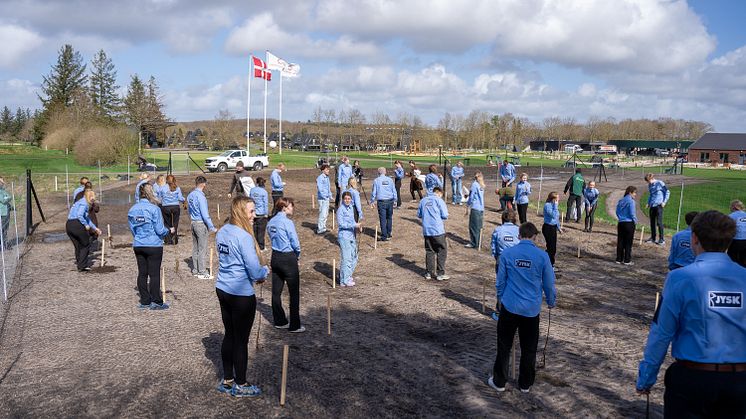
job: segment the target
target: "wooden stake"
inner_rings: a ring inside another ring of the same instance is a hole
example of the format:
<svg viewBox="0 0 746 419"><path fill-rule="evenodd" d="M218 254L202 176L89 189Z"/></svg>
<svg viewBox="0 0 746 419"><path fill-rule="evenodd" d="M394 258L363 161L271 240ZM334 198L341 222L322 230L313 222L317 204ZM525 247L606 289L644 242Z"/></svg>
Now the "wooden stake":
<svg viewBox="0 0 746 419"><path fill-rule="evenodd" d="M175 263L174 272L177 273L178 273L179 269L179 261L178 257L176 258L175 259Z"/></svg>
<svg viewBox="0 0 746 419"><path fill-rule="evenodd" d="M54 176L54 182L55 192L59 191L58 190L58 177L56 176Z"/></svg>
<svg viewBox="0 0 746 419"><path fill-rule="evenodd" d="M284 407L286 399L286 393L287 375L289 352L289 346L284 344L283 351L283 360L282 365L281 384L280 405Z"/></svg>
<svg viewBox="0 0 746 419"><path fill-rule="evenodd" d="M312 208L315 209L315 195L312 194Z"/></svg>
<svg viewBox="0 0 746 419"><path fill-rule="evenodd" d="M374 249L377 249L378 233L378 225L375 225L374 243Z"/></svg>
<svg viewBox="0 0 746 419"><path fill-rule="evenodd" d="M257 322L256 341L256 350L258 351L259 348L260 332L261 327L262 319L261 313L259 313Z"/></svg>
<svg viewBox="0 0 746 419"><path fill-rule="evenodd" d="M214 248L211 248L210 251L209 264L209 268L210 276L214 276L213 266L214 252Z"/></svg>
<svg viewBox="0 0 746 419"><path fill-rule="evenodd" d="M657 312L660 301L660 293L658 292L656 292L655 305L655 310L653 310Z"/></svg>
<svg viewBox="0 0 746 419"><path fill-rule="evenodd" d="M487 278L483 279L483 284L482 303L482 313L485 313L486 309L486 279Z"/></svg>
<svg viewBox="0 0 746 419"><path fill-rule="evenodd" d="M166 296L167 290L165 280L165 268L162 264L161 269L161 278L162 298L164 304L166 301Z"/></svg>
<svg viewBox="0 0 746 419"><path fill-rule="evenodd" d="M577 254L577 258L581 258L581 244L582 243L578 242Z"/></svg>
<svg viewBox="0 0 746 419"><path fill-rule="evenodd" d="M332 215L333 213L332 220L332 231L334 231L335 227L335 223L336 219L335 214L335 210L332 210Z"/></svg>
<svg viewBox="0 0 746 419"><path fill-rule="evenodd" d="M333 259L332 279L333 287L334 288L336 288L336 259Z"/></svg>
<svg viewBox="0 0 746 419"><path fill-rule="evenodd" d="M480 234L478 244L478 250L481 251L482 243L483 232L483 228L481 229L480 230Z"/></svg>
<svg viewBox="0 0 746 419"><path fill-rule="evenodd" d="M331 336L331 296L329 293L327 296L327 331L329 336Z"/></svg>
<svg viewBox="0 0 746 419"><path fill-rule="evenodd" d="M221 204L217 203L217 214L218 222L219 224L221 219L220 214L220 205Z"/></svg>
<svg viewBox="0 0 746 419"><path fill-rule="evenodd" d="M643 225L641 229L640 239L639 242L641 246L643 243L643 239L645 226Z"/></svg>
<svg viewBox="0 0 746 419"><path fill-rule="evenodd" d="M101 245L101 267L105 266L105 256L106 244L106 240L102 240Z"/></svg>

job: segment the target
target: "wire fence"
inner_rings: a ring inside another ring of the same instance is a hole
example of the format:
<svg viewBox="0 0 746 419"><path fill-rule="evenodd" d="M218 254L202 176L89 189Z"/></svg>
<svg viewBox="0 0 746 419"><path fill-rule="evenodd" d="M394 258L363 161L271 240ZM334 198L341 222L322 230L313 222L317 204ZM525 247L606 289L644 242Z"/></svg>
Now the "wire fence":
<svg viewBox="0 0 746 419"><path fill-rule="evenodd" d="M8 299L11 294L11 289L25 250L26 238L26 175L4 177L5 186L0 192L0 225L3 229L0 233L0 256L2 287L2 299L3 303L0 309L0 319L4 313Z"/></svg>

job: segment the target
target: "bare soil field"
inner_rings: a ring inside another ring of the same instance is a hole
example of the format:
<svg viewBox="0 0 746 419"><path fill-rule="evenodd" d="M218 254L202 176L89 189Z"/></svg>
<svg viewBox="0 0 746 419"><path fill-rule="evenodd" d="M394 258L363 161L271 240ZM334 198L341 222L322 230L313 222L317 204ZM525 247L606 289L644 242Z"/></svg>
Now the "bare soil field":
<svg viewBox="0 0 746 419"><path fill-rule="evenodd" d="M483 250L464 249L468 234L465 207L449 205L447 281L424 280L424 245L415 204L408 201L408 180L403 188L405 207L394 212L394 241L374 244L373 233L378 214L365 208L365 231L359 242L360 262L355 273L357 287L331 289L332 260L340 257L335 234L314 235L317 213L311 206L316 169L286 172L286 195L296 199L295 223L301 239L301 319L308 332L296 335L272 328L270 280L259 291L258 314L250 338L248 378L265 392L257 399L235 399L214 390L221 375L220 345L224 332L213 282L192 278L188 266L191 250L188 217L182 215L180 244L165 247L164 260L167 300L173 307L163 312L137 310L136 266L126 222L127 198L135 184L104 190L99 226L111 225L114 246L107 250L107 266L83 274L75 270L71 244L64 234L66 212L64 196L41 197L49 222L40 225L31 240L0 328L0 417L220 417L642 417L646 401L634 393L636 373L654 306L655 295L665 279L667 248L635 242L632 267L614 264L616 227L597 221L593 234L582 233L582 224L568 223L558 242L558 307L552 311L545 365L529 395L518 392L514 379L500 395L486 385L496 355L496 323L489 316L495 304L494 261L489 253L489 236L499 217L493 169L487 169L488 189ZM218 222L217 203L221 204L221 217L227 215L230 175L210 174L207 190L213 220ZM282 347L290 345L287 404L279 407ZM570 172L546 174L541 195L561 190ZM651 414L662 415L662 383L651 393ZM614 179L598 185L602 192L622 189L631 181ZM539 180L532 180L535 190L528 219L541 226L536 207ZM547 329L548 311L542 311L539 363ZM327 295L332 300L332 335L327 335ZM180 178L185 194L192 189L193 179ZM483 311L482 295L485 288L487 309Z"/></svg>

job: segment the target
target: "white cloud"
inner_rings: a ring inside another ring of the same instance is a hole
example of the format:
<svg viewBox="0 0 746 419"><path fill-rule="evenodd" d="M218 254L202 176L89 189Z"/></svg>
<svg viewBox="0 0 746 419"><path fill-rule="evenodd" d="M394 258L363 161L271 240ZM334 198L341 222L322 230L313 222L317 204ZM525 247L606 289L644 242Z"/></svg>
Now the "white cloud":
<svg viewBox="0 0 746 419"><path fill-rule="evenodd" d="M0 80L0 98L3 98L3 103L0 103L0 106L7 106L14 111L17 107L26 108L33 110L40 106L36 93L39 88L39 86L28 80L13 78L15 79Z"/></svg>
<svg viewBox="0 0 746 419"><path fill-rule="evenodd" d="M0 51L0 67L8 67L15 66L20 63L27 54L42 45L43 41L42 37L34 32L19 26L12 24L4 24L0 22Z"/></svg>

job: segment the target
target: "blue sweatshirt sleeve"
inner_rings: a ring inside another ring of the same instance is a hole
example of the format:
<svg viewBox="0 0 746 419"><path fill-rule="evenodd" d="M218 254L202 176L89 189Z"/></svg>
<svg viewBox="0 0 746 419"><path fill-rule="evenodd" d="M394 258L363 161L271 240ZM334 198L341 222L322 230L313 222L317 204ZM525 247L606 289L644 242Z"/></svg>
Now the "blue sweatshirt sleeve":
<svg viewBox="0 0 746 419"><path fill-rule="evenodd" d="M289 237L290 244L297 256L300 256L301 250L299 239L296 231L294 226L290 220L287 221L291 226L287 229Z"/></svg>
<svg viewBox="0 0 746 419"><path fill-rule="evenodd" d="M665 205L668 201L670 197L670 191L664 183L663 188L663 190L664 196L663 202Z"/></svg>
<svg viewBox="0 0 746 419"><path fill-rule="evenodd" d="M160 211L157 207L153 210L151 215L155 221L154 230L157 235L161 238L165 237L169 232L169 231L164 224L162 215Z"/></svg>
<svg viewBox="0 0 746 419"><path fill-rule="evenodd" d="M423 214L422 207L423 209L422 200L418 206L417 213L417 217L421 219L423 218Z"/></svg>
<svg viewBox="0 0 746 419"><path fill-rule="evenodd" d="M253 249L254 249L254 244L253 237L246 241L241 243L241 251L245 269L250 281L253 283L257 280L266 278L269 272L268 267L260 265L258 257Z"/></svg>
<svg viewBox="0 0 746 419"><path fill-rule="evenodd" d="M438 199L438 203L440 210L441 219L443 220L447 220L449 216L449 214L446 206L445 201Z"/></svg>
<svg viewBox="0 0 746 419"><path fill-rule="evenodd" d="M215 228L213 223L209 214L207 202L206 198L202 195L199 200L199 204L201 216L204 223L205 223L209 230L214 230Z"/></svg>
<svg viewBox="0 0 746 419"><path fill-rule="evenodd" d="M497 275L496 284L496 290L497 296L501 301L505 290L507 277L507 273L506 266L508 262L504 254L500 256Z"/></svg>
<svg viewBox="0 0 746 419"><path fill-rule="evenodd" d="M185 198L182 193L181 189L177 187L177 191L176 189L177 195L177 200L181 203L185 202Z"/></svg>
<svg viewBox="0 0 746 419"><path fill-rule="evenodd" d="M547 254L544 254L544 264L542 276L542 284L545 297L548 308L554 308L556 304L556 290L554 285L555 283L555 275L551 263Z"/></svg>
<svg viewBox="0 0 746 419"><path fill-rule="evenodd" d="M376 201L377 194L378 190L378 186L376 181L374 179L372 186L371 194L369 203L371 204Z"/></svg>
<svg viewBox="0 0 746 419"><path fill-rule="evenodd" d="M363 219L363 212L361 200L359 192L355 194L353 194L354 198L354 204L358 211L360 221L361 220Z"/></svg>
<svg viewBox="0 0 746 419"><path fill-rule="evenodd" d="M675 234L671 242L671 247L669 252L668 261L668 266L669 270L673 270L674 269L676 265L674 263L675 258L674 257L675 249L677 249L678 245L678 238Z"/></svg>
<svg viewBox="0 0 746 419"><path fill-rule="evenodd" d="M491 241L491 253L493 257L497 259L497 245L498 235L496 230L492 232Z"/></svg>
<svg viewBox="0 0 746 419"><path fill-rule="evenodd" d="M645 348L643 360L639 366L639 374L636 387L640 390L650 389L656 382L659 369L665 358L670 344L675 334L681 313L679 308L683 306L677 295L668 287L668 277L663 292L663 297L660 303L657 319L652 323Z"/></svg>

